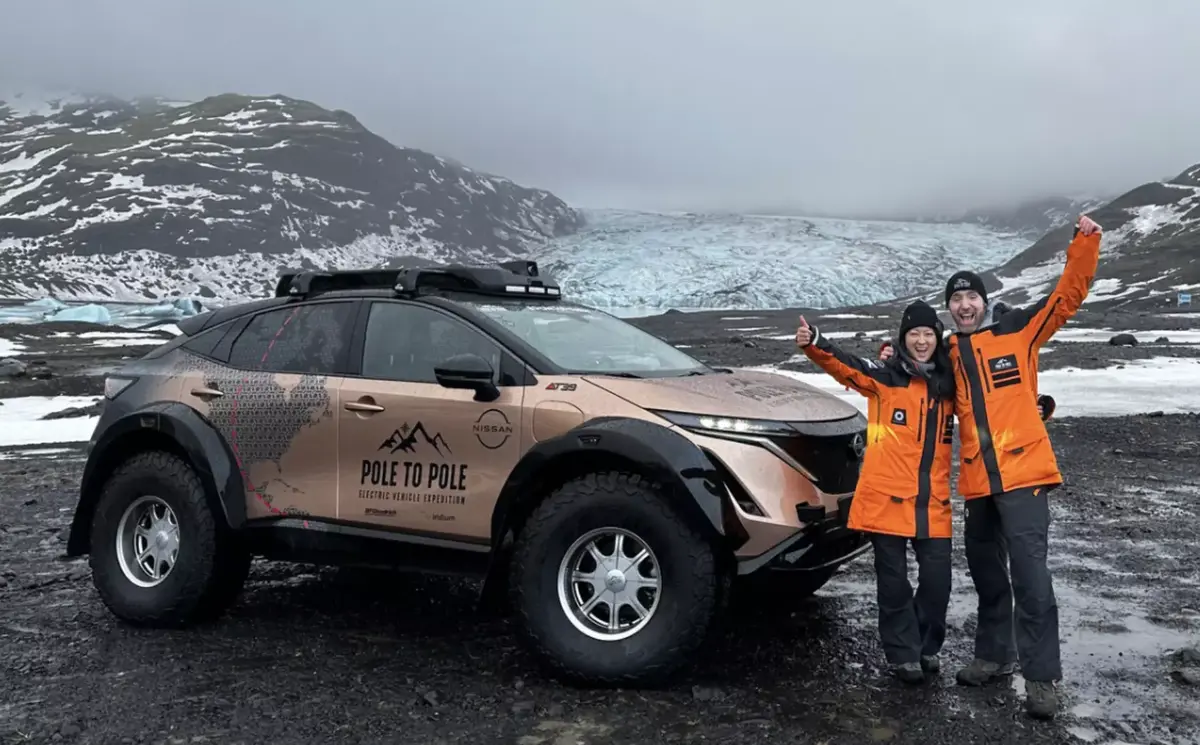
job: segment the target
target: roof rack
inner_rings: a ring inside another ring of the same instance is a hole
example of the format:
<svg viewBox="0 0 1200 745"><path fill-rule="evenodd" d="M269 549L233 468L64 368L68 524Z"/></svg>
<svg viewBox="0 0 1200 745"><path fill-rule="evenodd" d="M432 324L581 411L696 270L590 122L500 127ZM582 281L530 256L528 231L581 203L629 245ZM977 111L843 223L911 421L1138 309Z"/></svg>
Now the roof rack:
<svg viewBox="0 0 1200 745"><path fill-rule="evenodd" d="M413 268L402 271L394 288L397 294L415 296L423 290L457 291L496 297L532 297L556 299L561 298L561 289L551 278L541 276L536 262L522 260L501 263L496 267L476 267L461 265L453 265Z"/></svg>
<svg viewBox="0 0 1200 745"><path fill-rule="evenodd" d="M275 297L305 298L320 293L344 290L391 290L398 295L415 296L423 290L457 291L491 296L548 298L557 299L561 296L561 289L551 278L541 276L536 261L515 260L501 263L494 267L482 267L459 265L435 265L405 269L311 271L298 270L282 272L275 288Z"/></svg>
<svg viewBox="0 0 1200 745"><path fill-rule="evenodd" d="M342 290L389 289L395 286L400 270L345 270L323 271L301 271L285 272L281 274L276 286L275 297L306 297L318 293Z"/></svg>

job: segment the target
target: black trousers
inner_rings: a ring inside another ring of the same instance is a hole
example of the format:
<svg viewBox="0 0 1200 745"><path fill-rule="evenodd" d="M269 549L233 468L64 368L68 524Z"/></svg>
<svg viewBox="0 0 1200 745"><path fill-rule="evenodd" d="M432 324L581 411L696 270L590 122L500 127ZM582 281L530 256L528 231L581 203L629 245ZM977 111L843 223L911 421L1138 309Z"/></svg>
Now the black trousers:
<svg viewBox="0 0 1200 745"><path fill-rule="evenodd" d="M951 554L952 540L948 538L919 539L873 533L871 537L877 580L878 621L881 640L886 659L891 664L915 663L923 656L936 655L942 647L946 631L946 617L951 589ZM915 594L908 578L907 547L912 542L919 567L917 588Z"/></svg>
<svg viewBox="0 0 1200 745"><path fill-rule="evenodd" d="M1048 533L1050 522L1047 487L1034 487L966 500L965 547L969 567L978 598L978 620L975 644L975 658L1002 664L1020 661L1022 676L1031 681L1052 681L1061 679L1061 667L1058 610L1051 576L1047 565Z"/></svg>

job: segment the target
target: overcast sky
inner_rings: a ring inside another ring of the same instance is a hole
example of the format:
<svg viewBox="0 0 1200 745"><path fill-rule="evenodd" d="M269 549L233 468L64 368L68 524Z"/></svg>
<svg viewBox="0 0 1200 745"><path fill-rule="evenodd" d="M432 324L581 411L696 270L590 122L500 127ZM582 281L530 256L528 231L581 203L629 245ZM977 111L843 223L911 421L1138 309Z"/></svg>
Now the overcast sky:
<svg viewBox="0 0 1200 745"><path fill-rule="evenodd" d="M555 193L578 205L682 209L742 209L789 205L820 211L868 213L936 209L1065 192L1123 191L1147 180L1173 176L1200 158L1200 0L583 0L9 0L0 15L0 76L36 84L191 98L223 92L282 93L353 112L365 125L398 144L420 147Z"/></svg>

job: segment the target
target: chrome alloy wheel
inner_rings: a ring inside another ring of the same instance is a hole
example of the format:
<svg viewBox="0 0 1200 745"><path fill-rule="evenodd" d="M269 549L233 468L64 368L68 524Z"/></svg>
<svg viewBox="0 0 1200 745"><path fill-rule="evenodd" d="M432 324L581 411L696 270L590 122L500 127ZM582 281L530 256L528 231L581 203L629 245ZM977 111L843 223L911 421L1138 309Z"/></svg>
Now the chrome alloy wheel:
<svg viewBox="0 0 1200 745"><path fill-rule="evenodd" d="M142 496L133 502L124 512L118 523L116 538L117 557L121 569L127 579L137 586L148 588L156 586L166 579L176 564L180 546L180 539L178 518L166 502L156 496Z"/></svg>
<svg viewBox="0 0 1200 745"><path fill-rule="evenodd" d="M611 527L590 531L575 541L565 553L558 572L558 592L560 603L569 620L581 632L595 640L614 641L631 637L646 625L659 605L662 583L657 559L647 543L632 532L619 528Z"/></svg>

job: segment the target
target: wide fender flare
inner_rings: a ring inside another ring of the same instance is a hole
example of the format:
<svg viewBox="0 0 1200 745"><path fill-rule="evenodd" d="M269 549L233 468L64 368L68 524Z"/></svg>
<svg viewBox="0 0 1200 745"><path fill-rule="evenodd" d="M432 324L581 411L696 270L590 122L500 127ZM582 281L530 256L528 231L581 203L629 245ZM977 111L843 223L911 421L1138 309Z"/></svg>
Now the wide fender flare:
<svg viewBox="0 0 1200 745"><path fill-rule="evenodd" d="M603 453L636 463L638 472L664 486L672 502L696 528L711 536L721 536L725 534L723 506L724 484L712 461L696 444L673 429L651 421L622 417L605 417L589 420L556 437L539 442L526 453L511 473L500 493L491 526L494 545L499 545L510 526L510 520L523 500L540 497L535 488L545 472L562 464L564 459L572 459L588 453Z"/></svg>
<svg viewBox="0 0 1200 745"><path fill-rule="evenodd" d="M69 534L67 552L72 557L88 552L92 515L105 481L116 465L114 461L130 437L137 437L150 430L171 440L183 450L202 483L214 510L223 517L228 528L240 529L246 521L246 493L241 471L235 456L224 439L212 424L192 408L178 402L161 402L146 406L125 415L106 426L97 440L91 445L88 459L81 480L79 501Z"/></svg>

